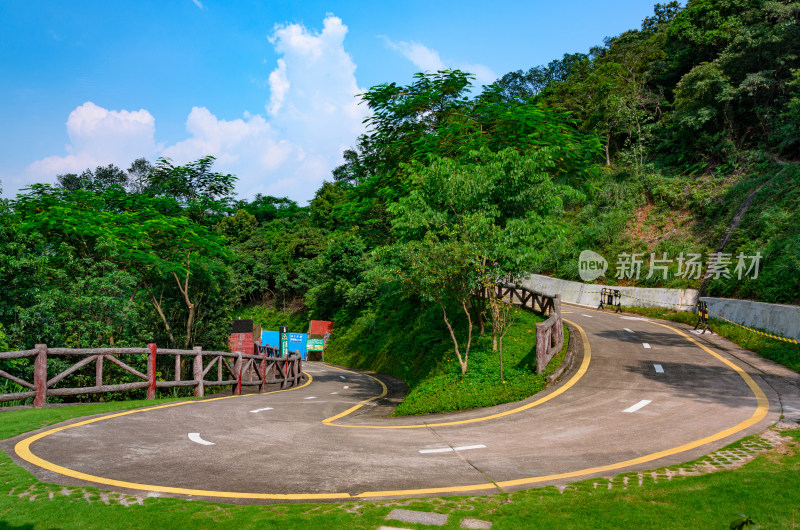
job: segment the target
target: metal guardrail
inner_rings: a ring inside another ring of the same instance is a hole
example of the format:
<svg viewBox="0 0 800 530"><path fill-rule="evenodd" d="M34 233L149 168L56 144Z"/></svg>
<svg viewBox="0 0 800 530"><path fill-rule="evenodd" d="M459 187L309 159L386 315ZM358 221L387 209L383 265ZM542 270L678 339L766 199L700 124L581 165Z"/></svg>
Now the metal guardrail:
<svg viewBox="0 0 800 530"><path fill-rule="evenodd" d="M64 396L147 389L147 399L155 399L156 388L195 387L195 396L204 396L206 387L219 386L233 386L233 394L241 394L243 386L259 386L259 392L263 392L268 384L279 384L281 388L298 385L302 377L302 361L298 352L282 358L277 350L267 347L258 347L258 354L244 354L239 352L203 351L200 346L190 350L160 349L154 344L148 344L148 348L92 348L86 349L50 348L45 344L37 344L35 349L6 352L0 352L0 360L10 359L33 358L33 382L0 370L0 376L28 390L0 395L0 402L34 398L34 407L44 407L48 396ZM87 387L57 388L58 383L91 363L95 363L95 385ZM104 383L104 364L107 360L141 381L109 385ZM171 356L175 358L175 375L173 380L156 380L156 361L158 356ZM48 376L48 357L62 357L82 355L83 358L52 377ZM146 373L141 372L123 361L119 356L147 355ZM181 357L193 357L191 380L181 380ZM207 379L207 375L216 366L217 379Z"/></svg>

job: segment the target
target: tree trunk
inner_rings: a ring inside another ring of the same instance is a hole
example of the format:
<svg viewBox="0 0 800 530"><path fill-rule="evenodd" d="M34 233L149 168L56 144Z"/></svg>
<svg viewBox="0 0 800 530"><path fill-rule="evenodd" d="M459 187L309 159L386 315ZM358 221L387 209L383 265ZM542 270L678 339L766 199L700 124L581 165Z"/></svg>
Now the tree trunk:
<svg viewBox="0 0 800 530"><path fill-rule="evenodd" d="M186 275L183 284L178 276L175 272L172 272L180 291L183 295L188 311L188 315L186 325L186 334L184 343L184 347L187 348L191 345L192 327L195 318L196 310L196 306L191 300L189 294L190 265L191 253L187 254L187 266Z"/></svg>
<svg viewBox="0 0 800 530"><path fill-rule="evenodd" d="M461 368L462 375L466 372L467 366L467 360L464 358L462 358L459 348L458 341L456 337L452 326L447 317L446 310L445 306L443 302L439 302L442 308L443 312L443 317L453 342L456 355Z"/></svg>
<svg viewBox="0 0 800 530"><path fill-rule="evenodd" d="M171 344L175 344L175 340L170 326L162 309L160 301L156 299L152 292L148 292L151 296L151 301L154 307L161 318L167 332Z"/></svg>
<svg viewBox="0 0 800 530"><path fill-rule="evenodd" d="M605 165L610 167L610 132L606 132L606 140L604 148L605 150L605 158L606 160Z"/></svg>

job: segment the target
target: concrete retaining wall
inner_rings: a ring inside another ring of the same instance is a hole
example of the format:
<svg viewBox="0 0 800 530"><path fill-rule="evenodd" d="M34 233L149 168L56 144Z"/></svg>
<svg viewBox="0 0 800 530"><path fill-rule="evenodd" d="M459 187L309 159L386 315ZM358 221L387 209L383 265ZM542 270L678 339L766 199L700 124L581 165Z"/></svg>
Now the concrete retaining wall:
<svg viewBox="0 0 800 530"><path fill-rule="evenodd" d="M744 300L708 297L701 297L707 303L710 311L727 319L745 326L766 330L785 337L800 340L800 306L773 304ZM692 289L640 288L636 287L605 286L615 289L619 289L622 295L622 305L633 306L662 307L680 310L692 310L697 301L699 291ZM560 294L563 302L595 307L599 305L602 286L553 278L541 275L532 275L519 283L530 290L552 295Z"/></svg>
<svg viewBox="0 0 800 530"><path fill-rule="evenodd" d="M678 289L605 286L589 284L553 278L541 275L532 275L520 283L531 290L552 294L561 294L562 301L582 305L597 307L600 302L600 292L603 287L608 287L620 290L622 297L622 305L652 307L662 307L680 310L691 310L697 302L698 291L694 289Z"/></svg>
<svg viewBox="0 0 800 530"><path fill-rule="evenodd" d="M800 340L800 306L773 304L744 300L707 297L702 297L701 300L706 301L709 311L737 323L754 328L764 329L785 337Z"/></svg>

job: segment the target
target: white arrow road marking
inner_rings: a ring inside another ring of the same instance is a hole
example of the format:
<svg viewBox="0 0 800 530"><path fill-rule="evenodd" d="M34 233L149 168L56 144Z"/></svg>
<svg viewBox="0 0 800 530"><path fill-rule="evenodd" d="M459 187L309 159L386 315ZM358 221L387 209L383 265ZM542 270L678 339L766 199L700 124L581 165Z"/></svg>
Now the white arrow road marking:
<svg viewBox="0 0 800 530"><path fill-rule="evenodd" d="M306 397L303 399L307 400L312 399L316 399L316 396L308 396L310 397Z"/></svg>
<svg viewBox="0 0 800 530"><path fill-rule="evenodd" d="M649 343L642 343L644 348L647 349L651 349L651 347Z"/></svg>
<svg viewBox="0 0 800 530"><path fill-rule="evenodd" d="M654 368L656 373L664 373L664 370L661 364L654 364Z"/></svg>
<svg viewBox="0 0 800 530"><path fill-rule="evenodd" d="M624 410L622 412L629 413L635 412L652 402L652 400L643 400Z"/></svg>
<svg viewBox="0 0 800 530"><path fill-rule="evenodd" d="M271 407L264 407L266 408L262 408L249 411L252 413L256 413L264 411L273 410L273 408Z"/></svg>
<svg viewBox="0 0 800 530"><path fill-rule="evenodd" d="M201 438L199 433L189 433L188 436L190 440L196 443L204 445L216 445L212 442L206 441Z"/></svg>
<svg viewBox="0 0 800 530"><path fill-rule="evenodd" d="M449 447L445 448L419 450L419 452L423 454L434 453L439 453L456 451L476 449L487 447L481 443L476 445L464 446L452 448Z"/></svg>
<svg viewBox="0 0 800 530"><path fill-rule="evenodd" d="M622 328L626 331L630 333L635 333L634 331L628 328Z"/></svg>

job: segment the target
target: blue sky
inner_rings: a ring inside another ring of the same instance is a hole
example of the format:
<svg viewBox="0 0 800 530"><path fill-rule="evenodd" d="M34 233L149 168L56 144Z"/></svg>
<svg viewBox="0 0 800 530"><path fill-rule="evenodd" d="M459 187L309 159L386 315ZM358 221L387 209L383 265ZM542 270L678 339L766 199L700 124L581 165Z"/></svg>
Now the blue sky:
<svg viewBox="0 0 800 530"><path fill-rule="evenodd" d="M488 83L508 72L546 63L568 52L585 52L608 37L638 26L652 11L652 3L640 0L491 2L463 1L370 2L171 0L159 1L46 1L0 0L0 181L6 198L32 182L55 182L55 175L110 163L127 168L135 158L166 156L181 164L208 154L218 156L216 169L238 175L238 196L248 198L258 193L287 196L304 205L339 162L342 150L354 144L367 111L354 95L383 82L409 83L414 72L456 67L476 73L478 84Z"/></svg>

